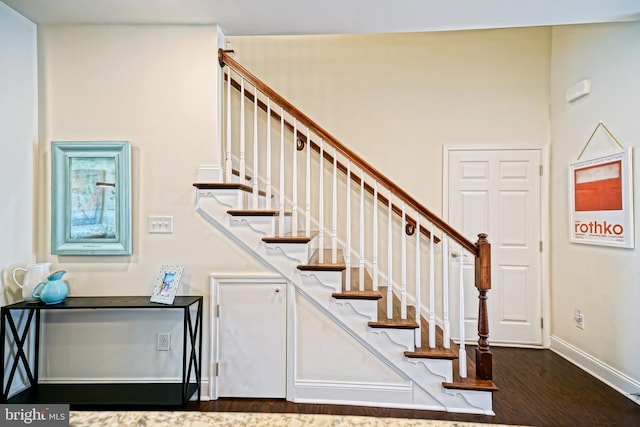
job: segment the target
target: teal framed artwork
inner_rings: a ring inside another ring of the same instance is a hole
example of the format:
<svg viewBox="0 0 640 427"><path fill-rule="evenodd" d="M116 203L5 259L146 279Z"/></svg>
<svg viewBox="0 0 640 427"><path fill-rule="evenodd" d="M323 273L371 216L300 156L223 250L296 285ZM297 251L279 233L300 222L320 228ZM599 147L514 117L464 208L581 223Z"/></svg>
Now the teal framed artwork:
<svg viewBox="0 0 640 427"><path fill-rule="evenodd" d="M61 255L130 255L132 251L131 202L131 147L129 141L71 141L53 141L51 147L52 192L51 253Z"/></svg>

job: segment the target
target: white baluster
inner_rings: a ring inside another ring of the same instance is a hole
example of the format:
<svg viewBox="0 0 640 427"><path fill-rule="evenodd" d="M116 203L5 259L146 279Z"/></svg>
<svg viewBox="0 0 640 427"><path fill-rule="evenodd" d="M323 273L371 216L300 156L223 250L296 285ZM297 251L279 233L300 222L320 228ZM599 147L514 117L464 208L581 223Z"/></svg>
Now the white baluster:
<svg viewBox="0 0 640 427"><path fill-rule="evenodd" d="M378 291L378 226L378 186L377 181L374 181L373 211L373 244L372 253L373 251L372 260L372 278L373 282L372 286L374 291Z"/></svg>
<svg viewBox="0 0 640 427"><path fill-rule="evenodd" d="M292 163L292 193L293 191L292 201L291 233L291 237L297 237L298 229L298 202L297 204L298 196L298 166L297 143L298 139L297 132L297 120L298 119L294 118L293 131L293 140Z"/></svg>
<svg viewBox="0 0 640 427"><path fill-rule="evenodd" d="M407 319L407 291L406 289L407 285L406 280L407 276L406 267L407 262L406 253L406 206L404 201L402 204L402 215L401 238L401 306L401 319Z"/></svg>
<svg viewBox="0 0 640 427"><path fill-rule="evenodd" d="M311 232L311 166L311 155L310 157L311 149L310 145L311 143L309 128L307 128L306 136L307 140L306 151L306 163L305 180L306 184L305 195L305 236L310 238Z"/></svg>
<svg viewBox="0 0 640 427"><path fill-rule="evenodd" d="M257 89L258 88L254 87L254 100L253 133L253 171L252 175L253 179L253 200L252 205L254 210L258 209L259 190L258 183L259 179L258 158L258 94Z"/></svg>
<svg viewBox="0 0 640 427"><path fill-rule="evenodd" d="M331 263L336 264L337 262L337 151L334 147L333 158L333 183L332 206L332 236L331 257L332 259Z"/></svg>
<svg viewBox="0 0 640 427"><path fill-rule="evenodd" d="M266 166L265 187L266 209L271 211L272 205L272 178L271 174L272 170L271 161L272 151L271 113L271 100L267 98L267 135L266 158Z"/></svg>
<svg viewBox="0 0 640 427"><path fill-rule="evenodd" d="M244 184L246 175L246 167L245 150L246 146L245 121L245 83L244 78L241 77L241 85L240 98L241 102L240 109L240 151L239 174L239 182Z"/></svg>
<svg viewBox="0 0 640 427"><path fill-rule="evenodd" d="M436 335L435 312L435 249L434 242L435 238L434 231L434 224L431 222L429 245L429 267L430 271L429 278L429 348L435 348L436 344Z"/></svg>
<svg viewBox="0 0 640 427"><path fill-rule="evenodd" d="M416 266L415 279L415 297L416 301L415 308L415 314L416 322L419 326L419 328L415 329L415 347L422 347L421 336L422 325L421 318L421 261L420 216L418 212L416 212L415 237L415 262Z"/></svg>
<svg viewBox="0 0 640 427"><path fill-rule="evenodd" d="M466 338L465 331L464 284L463 276L464 272L463 250L462 246L460 250L459 263L459 307L460 315L459 313L460 333L459 356L459 374L461 378L466 378L467 376L466 354L465 343Z"/></svg>
<svg viewBox="0 0 640 427"><path fill-rule="evenodd" d="M231 100L231 70L232 69L228 68L227 79L227 87L226 120L226 141L225 164L225 181L228 183L232 181L232 139Z"/></svg>
<svg viewBox="0 0 640 427"><path fill-rule="evenodd" d="M285 214L284 209L285 211L285 142L284 119L284 111L281 106L280 123L280 132L281 136L280 141L280 173L279 206L279 219L278 236L282 237L284 236Z"/></svg>
<svg viewBox="0 0 640 427"><path fill-rule="evenodd" d="M324 144L323 139L320 139L319 176L319 211L318 216L319 228L318 245L319 263L324 263Z"/></svg>
<svg viewBox="0 0 640 427"><path fill-rule="evenodd" d="M450 328L449 295L449 261L448 238L447 234L443 234L441 248L442 246L443 273L442 271L443 279L443 324L444 328L443 335L443 344L444 348L450 348Z"/></svg>
<svg viewBox="0 0 640 427"><path fill-rule="evenodd" d="M346 187L346 241L345 262L346 266L345 275L345 284L347 292L351 290L351 216L351 161L347 158Z"/></svg>
<svg viewBox="0 0 640 427"><path fill-rule="evenodd" d="M387 300L387 318L392 320L393 316L393 249L392 251L393 243L393 236L392 227L393 223L392 200L392 195L391 190L389 190L388 199L388 239L387 243L388 249L388 277Z"/></svg>
<svg viewBox="0 0 640 427"><path fill-rule="evenodd" d="M364 225L365 221L364 212L364 198L365 194L364 177L364 172L361 168L360 179L360 202L359 235L359 241L360 245L359 249L360 253L359 266L359 290L364 292L365 278L364 280L365 275L364 256L365 256L364 237Z"/></svg>

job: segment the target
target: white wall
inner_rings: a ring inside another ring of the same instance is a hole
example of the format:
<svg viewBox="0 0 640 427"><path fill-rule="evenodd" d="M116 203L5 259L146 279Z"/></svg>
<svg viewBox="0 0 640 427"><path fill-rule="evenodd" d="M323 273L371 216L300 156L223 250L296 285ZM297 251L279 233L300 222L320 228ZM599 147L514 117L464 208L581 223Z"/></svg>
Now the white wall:
<svg viewBox="0 0 640 427"><path fill-rule="evenodd" d="M550 27L500 30L374 35L229 37L229 48L236 50L237 60L338 139L436 213L442 214L442 145L495 144L520 144L543 145L549 143L550 127L548 112L549 94Z"/></svg>
<svg viewBox="0 0 640 427"><path fill-rule="evenodd" d="M553 32L553 59L551 63L551 30L542 28L404 35L232 38L231 47L237 50L237 59L345 143L435 211L441 213L442 144L548 144L552 137L552 303L553 335L638 381L639 345L632 340L640 315L634 307L640 299L639 268L632 262L636 251L572 245L568 243L566 189L567 164L575 158L598 120L604 121L624 145L634 145L639 126L633 102L638 98L640 27L637 23L555 28ZM30 196L18 202L18 214L0 211L0 221L15 224L10 254L19 258L12 262L27 262L36 238L38 260L54 261L54 268L66 269L72 295L149 294L161 263L184 264L185 278L179 293L208 294L208 273L261 272L263 267L244 257L242 252L194 214L192 184L198 165L219 163L214 143L216 136L216 28L203 26L65 26L40 28L39 44L40 128L36 172L20 174L31 166L31 154L22 152L23 160L1 170L29 191L30 181L36 179L37 226L31 239L31 222L23 213L30 210ZM98 140L127 139L133 143L134 253L131 257L55 257L50 255L49 145L51 140ZM26 80L17 86L33 100L33 26L0 4L0 32L12 27L10 44L2 33L0 49L15 49L28 57L24 72L14 73L16 65L0 67L0 85L19 89L8 81L19 76ZM9 114L12 127L23 121L24 145L31 149L35 137L33 104L20 115L14 105L6 106L0 99L0 112ZM594 81L593 94L575 107L564 104L564 89L584 77ZM174 215L174 232L171 236L146 234L148 214ZM585 314L585 331L573 327L573 309L579 306ZM153 348L157 331L151 324L141 333ZM1 127L1 151L13 153L16 146L5 147L5 127ZM73 351L65 363L89 363ZM57 334L91 334L68 328ZM0 254L8 253L8 245L0 243ZM553 129L547 112L552 103ZM152 368L142 375L158 375Z"/></svg>
<svg viewBox="0 0 640 427"><path fill-rule="evenodd" d="M576 160L600 120L624 146L634 148L635 178L635 219L636 231L640 221L638 171L640 123L638 119L638 100L640 96L640 22L630 23L554 27L553 35L551 79L552 133L551 221L552 245L552 330L557 348L593 370L598 370L597 365L604 364L606 368L597 373L623 390L640 392L640 343L638 339L638 326L640 322L640 264L638 260L640 242L637 231L635 239L636 249L622 249L569 243L568 165ZM570 104L565 101L565 89L584 79L592 79L592 94ZM583 156L582 160L618 149L614 142L599 133ZM573 318L576 307L584 314L584 330L577 329Z"/></svg>
<svg viewBox="0 0 640 427"><path fill-rule="evenodd" d="M158 272L162 264L179 264L186 268L177 294L202 294L208 302L209 273L246 272L261 272L263 267L245 256L243 252L197 215L194 209L195 191L192 186L200 164L216 164L219 160L215 150L217 133L217 65L218 29L214 26L39 26L40 98L41 113L38 168L43 171L37 190L38 210L37 238L39 258L55 263L52 268L66 270L71 295L150 295ZM71 141L128 140L132 143L133 219L133 254L129 256L52 256L50 250L50 144L52 140ZM70 316L53 322L47 329L48 363L42 372L44 377L61 378L87 374L93 361L82 356L96 329L85 326L86 318ZM165 315L159 323L135 314L112 313L113 324L109 325L104 318L96 319L95 327L110 328L103 333L117 349L119 335L123 338L122 351L130 351L142 362L168 358L156 352L156 333L172 331L179 319ZM107 367L93 374L106 378L113 377L177 375L176 371L160 369L152 363L131 363L121 369L111 357ZM173 215L174 228L172 235L148 234L148 215ZM123 332L129 322L136 322L137 341ZM71 340L72 349L54 344L71 336L78 341ZM181 360L176 347L170 358ZM203 365L203 376L208 377L208 365ZM209 360L206 350L202 360ZM70 373L68 366L78 368ZM202 346L209 347L207 339ZM205 339L209 332L205 327Z"/></svg>
<svg viewBox="0 0 640 427"><path fill-rule="evenodd" d="M20 289L14 284L11 274L14 267L22 267L35 261L36 250L33 231L34 205L33 187L35 174L34 167L37 138L37 69L36 26L0 1L0 157L2 161L0 168L0 225L0 286L2 290L0 297L0 305L11 303L21 299Z"/></svg>

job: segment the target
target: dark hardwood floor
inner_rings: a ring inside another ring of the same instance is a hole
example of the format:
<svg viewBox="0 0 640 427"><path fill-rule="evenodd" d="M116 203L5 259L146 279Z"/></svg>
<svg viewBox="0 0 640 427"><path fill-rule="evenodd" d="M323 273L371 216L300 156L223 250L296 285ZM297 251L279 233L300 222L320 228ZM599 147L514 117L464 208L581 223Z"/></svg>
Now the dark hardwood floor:
<svg viewBox="0 0 640 427"><path fill-rule="evenodd" d="M297 404L278 399L234 399L224 398L214 401L189 404L187 410L244 412L305 413L407 418L412 419L432 419L531 426L586 426L609 426L640 427L640 406L561 357L549 350L505 348L493 347L492 351L494 359L494 382L500 388L493 396L493 405L495 416L460 414L415 410L331 405Z"/></svg>

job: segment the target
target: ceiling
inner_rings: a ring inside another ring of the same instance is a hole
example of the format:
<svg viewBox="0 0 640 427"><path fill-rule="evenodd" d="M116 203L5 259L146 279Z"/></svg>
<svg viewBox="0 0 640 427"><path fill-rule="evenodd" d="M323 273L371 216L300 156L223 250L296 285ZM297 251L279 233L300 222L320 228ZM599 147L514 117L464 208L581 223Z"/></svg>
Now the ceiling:
<svg viewBox="0 0 640 427"><path fill-rule="evenodd" d="M640 0L313 0L59 0L0 0L37 24L218 24L226 35L291 34L339 34L435 31L553 25L640 20Z"/></svg>

